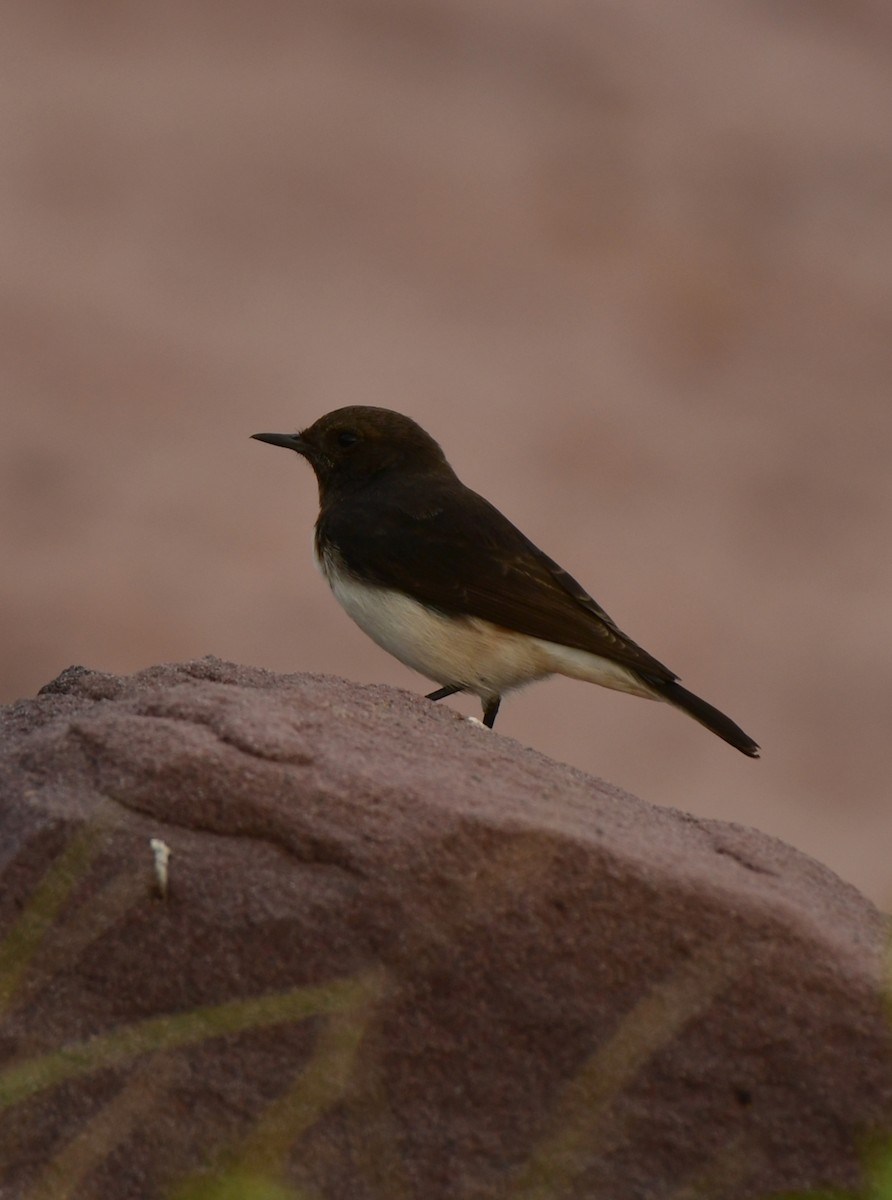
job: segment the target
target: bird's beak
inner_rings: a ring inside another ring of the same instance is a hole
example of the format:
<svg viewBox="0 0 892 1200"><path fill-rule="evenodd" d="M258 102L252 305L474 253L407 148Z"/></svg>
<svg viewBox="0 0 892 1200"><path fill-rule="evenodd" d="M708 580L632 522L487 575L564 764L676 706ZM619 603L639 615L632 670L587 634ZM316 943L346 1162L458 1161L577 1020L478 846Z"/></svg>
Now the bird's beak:
<svg viewBox="0 0 892 1200"><path fill-rule="evenodd" d="M306 443L299 434L256 433L258 434L251 435L254 439L274 445L294 450L299 453L304 454L308 448Z"/></svg>

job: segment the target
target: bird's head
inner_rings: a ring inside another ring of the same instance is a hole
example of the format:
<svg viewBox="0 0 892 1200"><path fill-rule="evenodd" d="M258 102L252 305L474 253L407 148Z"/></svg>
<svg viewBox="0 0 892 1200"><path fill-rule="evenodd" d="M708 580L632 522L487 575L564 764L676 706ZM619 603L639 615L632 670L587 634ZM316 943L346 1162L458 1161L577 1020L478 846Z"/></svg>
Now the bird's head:
<svg viewBox="0 0 892 1200"><path fill-rule="evenodd" d="M387 409L365 406L348 406L329 413L298 434L259 433L251 436L258 440L293 450L307 459L316 474L321 497L329 490L358 486L384 473L398 472L407 475L417 472L452 473L440 447L421 427L408 417Z"/></svg>

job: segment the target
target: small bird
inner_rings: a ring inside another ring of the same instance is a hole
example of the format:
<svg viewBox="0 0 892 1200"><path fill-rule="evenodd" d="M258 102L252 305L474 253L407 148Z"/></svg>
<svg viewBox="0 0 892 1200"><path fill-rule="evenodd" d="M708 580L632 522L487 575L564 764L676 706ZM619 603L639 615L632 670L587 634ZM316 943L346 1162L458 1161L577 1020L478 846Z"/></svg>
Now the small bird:
<svg viewBox="0 0 892 1200"><path fill-rule="evenodd" d="M315 528L315 559L341 606L368 636L403 663L441 686L426 697L433 701L462 691L476 694L482 702L484 724L492 729L504 692L555 673L675 705L747 756L759 757L759 746L724 714L681 686L676 675L625 635L597 602L563 569L523 535L499 510L460 481L436 441L409 417L379 407L351 406L332 411L298 434L257 433L255 439L295 451L309 462L317 477L321 507Z"/></svg>

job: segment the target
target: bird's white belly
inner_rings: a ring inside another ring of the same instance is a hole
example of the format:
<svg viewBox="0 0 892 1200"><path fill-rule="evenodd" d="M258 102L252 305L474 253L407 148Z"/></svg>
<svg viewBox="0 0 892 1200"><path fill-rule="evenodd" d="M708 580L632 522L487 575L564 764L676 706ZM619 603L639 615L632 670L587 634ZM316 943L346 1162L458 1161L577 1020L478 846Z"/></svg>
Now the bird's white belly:
<svg viewBox="0 0 892 1200"><path fill-rule="evenodd" d="M510 689L548 674L549 670L534 640L472 617L454 618L431 610L403 593L365 584L341 574L328 577L333 593L346 612L369 637L404 664L437 683L461 686L484 697L493 698Z"/></svg>
<svg viewBox="0 0 892 1200"><path fill-rule="evenodd" d="M505 629L477 617L448 617L397 591L365 583L348 574L330 554L317 562L345 612L371 639L411 669L443 685L461 686L486 700L555 672L642 696L653 697L653 693L625 667L594 654Z"/></svg>

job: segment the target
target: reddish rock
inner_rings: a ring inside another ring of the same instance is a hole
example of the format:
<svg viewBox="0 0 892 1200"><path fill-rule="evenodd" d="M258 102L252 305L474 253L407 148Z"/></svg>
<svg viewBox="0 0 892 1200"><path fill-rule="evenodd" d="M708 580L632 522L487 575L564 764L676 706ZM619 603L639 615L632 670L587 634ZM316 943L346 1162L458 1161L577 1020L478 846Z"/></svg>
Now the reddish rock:
<svg viewBox="0 0 892 1200"><path fill-rule="evenodd" d="M885 919L824 867L763 834L649 805L407 693L312 675L281 676L207 659L115 677L72 667L32 700L3 709L1 945L0 1192L4 1200L55 1194L134 1200L197 1195L221 1172L264 1182L328 1200L456 1200L707 1196L712 1200L760 1198L782 1189L855 1185L865 1138L887 1124L892 1092L881 987ZM168 895L161 899L150 846L153 837L170 848Z"/></svg>

